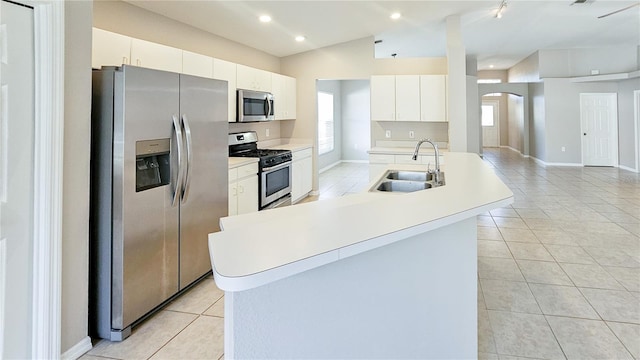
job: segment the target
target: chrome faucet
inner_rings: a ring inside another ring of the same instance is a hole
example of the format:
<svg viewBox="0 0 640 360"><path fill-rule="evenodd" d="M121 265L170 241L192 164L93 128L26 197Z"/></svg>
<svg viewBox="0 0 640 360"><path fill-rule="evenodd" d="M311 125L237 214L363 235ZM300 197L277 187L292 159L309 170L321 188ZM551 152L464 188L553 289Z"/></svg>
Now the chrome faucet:
<svg viewBox="0 0 640 360"><path fill-rule="evenodd" d="M435 171L432 171L428 170L428 172L433 172L434 176L434 179L436 184L440 184L440 177L441 171L440 173L439 155L439 151L437 145L430 139L421 139L417 144L412 158L414 161L417 160L419 149L421 145L425 142L427 142L431 144L434 148L435 154Z"/></svg>

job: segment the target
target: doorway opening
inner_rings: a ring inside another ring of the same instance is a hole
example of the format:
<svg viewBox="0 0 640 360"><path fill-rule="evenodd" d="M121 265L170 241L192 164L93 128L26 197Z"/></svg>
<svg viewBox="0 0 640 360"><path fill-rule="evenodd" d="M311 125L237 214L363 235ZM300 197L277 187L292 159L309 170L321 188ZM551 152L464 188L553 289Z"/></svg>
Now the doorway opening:
<svg viewBox="0 0 640 360"><path fill-rule="evenodd" d="M481 106L482 141L483 147L490 147L495 148L500 147L500 120L499 118L500 108L498 100L483 100Z"/></svg>

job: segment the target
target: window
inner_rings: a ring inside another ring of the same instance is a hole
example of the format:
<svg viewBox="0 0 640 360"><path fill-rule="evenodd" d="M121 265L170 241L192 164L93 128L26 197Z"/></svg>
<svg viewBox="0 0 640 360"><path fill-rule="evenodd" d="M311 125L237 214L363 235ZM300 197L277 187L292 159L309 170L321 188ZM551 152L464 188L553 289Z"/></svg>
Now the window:
<svg viewBox="0 0 640 360"><path fill-rule="evenodd" d="M334 109L333 94L321 92L318 92L318 149L320 155L332 151L334 148Z"/></svg>
<svg viewBox="0 0 640 360"><path fill-rule="evenodd" d="M503 81L500 79L478 79L477 82L479 84L493 84L500 83ZM491 94L486 94L482 96L501 96L501 93L489 93Z"/></svg>
<svg viewBox="0 0 640 360"><path fill-rule="evenodd" d="M482 105L481 108L481 120L482 126L489 127L494 126L494 107L490 105Z"/></svg>

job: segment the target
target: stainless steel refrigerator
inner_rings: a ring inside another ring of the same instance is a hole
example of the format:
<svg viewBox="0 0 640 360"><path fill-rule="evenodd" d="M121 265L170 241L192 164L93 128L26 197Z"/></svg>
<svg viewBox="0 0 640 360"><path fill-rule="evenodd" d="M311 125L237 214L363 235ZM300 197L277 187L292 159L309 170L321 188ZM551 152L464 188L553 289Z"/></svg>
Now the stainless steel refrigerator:
<svg viewBox="0 0 640 360"><path fill-rule="evenodd" d="M207 234L219 230L219 219L228 213L227 82L130 66L96 69L93 74L90 239L90 324L92 335L116 341L126 338L134 325L175 295L211 270L207 243Z"/></svg>

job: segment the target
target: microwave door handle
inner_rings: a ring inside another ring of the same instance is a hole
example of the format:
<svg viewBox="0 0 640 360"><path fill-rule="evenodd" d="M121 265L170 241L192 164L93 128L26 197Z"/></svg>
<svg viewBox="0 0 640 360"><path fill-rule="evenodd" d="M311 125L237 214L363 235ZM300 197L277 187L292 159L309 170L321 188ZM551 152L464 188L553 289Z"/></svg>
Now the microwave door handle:
<svg viewBox="0 0 640 360"><path fill-rule="evenodd" d="M177 162L177 176L174 185L172 189L173 194L172 197L172 206L176 206L178 197L181 192L183 175L182 172L182 162L183 136L182 129L179 123L178 119L176 115L172 115L173 130L175 134L176 138Z"/></svg>
<svg viewBox="0 0 640 360"><path fill-rule="evenodd" d="M267 102L269 104L269 108L268 113L267 112L268 117L272 115L273 109L273 104L272 99L269 99L268 97Z"/></svg>
<svg viewBox="0 0 640 360"><path fill-rule="evenodd" d="M187 159L185 168L181 203L186 203L189 193L191 177L191 170L193 157L192 136L189 123L186 114L183 114L181 118L181 123L184 133L186 141L186 155Z"/></svg>

